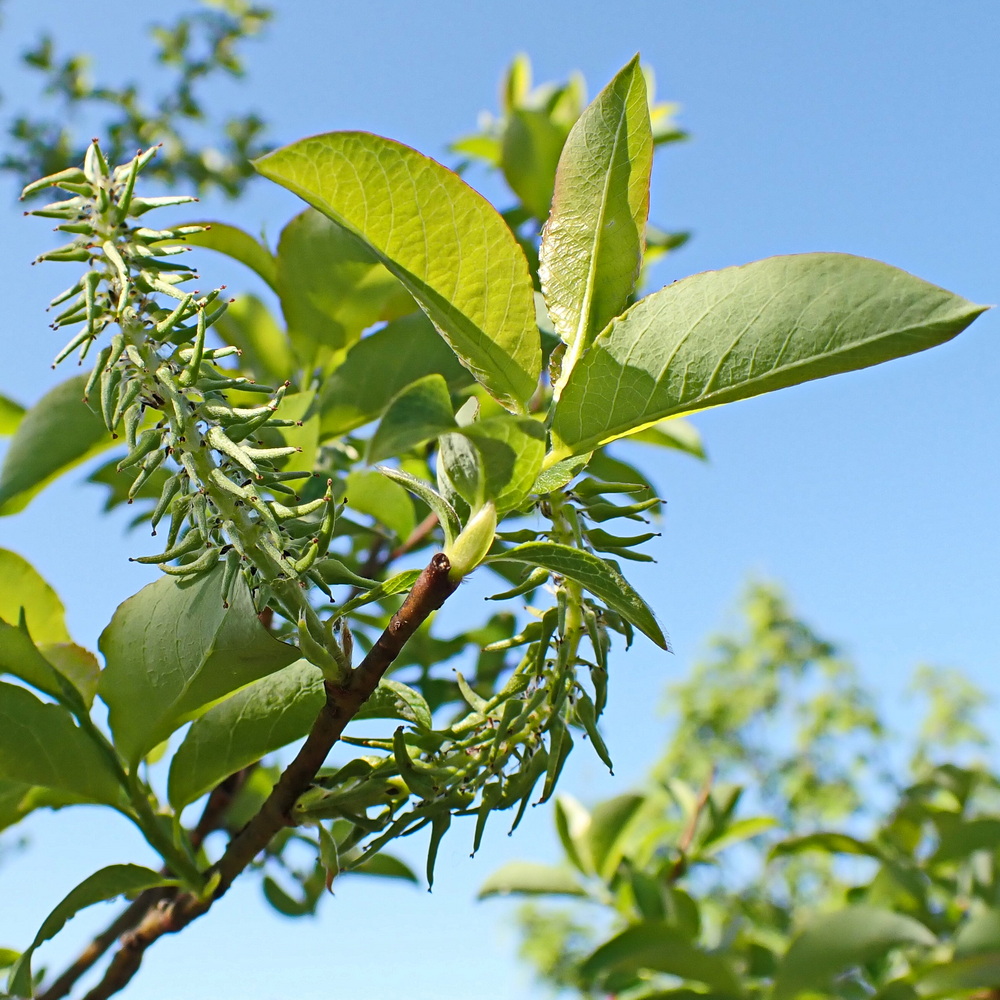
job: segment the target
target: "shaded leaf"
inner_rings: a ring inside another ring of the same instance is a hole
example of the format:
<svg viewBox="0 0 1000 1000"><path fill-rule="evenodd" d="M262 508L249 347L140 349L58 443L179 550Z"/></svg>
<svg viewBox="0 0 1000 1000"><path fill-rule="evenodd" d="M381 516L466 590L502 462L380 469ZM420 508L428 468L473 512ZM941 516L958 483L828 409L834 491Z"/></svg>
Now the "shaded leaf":
<svg viewBox="0 0 1000 1000"><path fill-rule="evenodd" d="M624 972L634 973L644 969L663 972L688 980L699 982L726 996L739 997L743 992L733 970L723 957L709 954L694 946L683 933L666 922L650 921L632 926L609 940L586 959L581 968L581 975L588 980Z"/></svg>
<svg viewBox="0 0 1000 1000"><path fill-rule="evenodd" d="M629 831L629 825L646 803L646 797L635 794L625 794L599 803L591 812L587 840L591 860L598 876L606 881L610 880L626 851L626 843Z"/></svg>
<svg viewBox="0 0 1000 1000"><path fill-rule="evenodd" d="M395 534L400 541L405 541L414 529L416 520L413 504L406 490L377 471L360 469L351 472L346 479L346 499L349 507L358 512L372 516L376 522Z"/></svg>
<svg viewBox="0 0 1000 1000"><path fill-rule="evenodd" d="M549 213L556 181L556 172L559 158L569 130L567 125L553 120L546 110L519 107L512 109L508 116L501 146L501 166L506 180L530 215L543 222Z"/></svg>
<svg viewBox="0 0 1000 1000"><path fill-rule="evenodd" d="M661 648L667 650L669 646L650 608L613 565L597 556L572 547L550 542L528 542L508 550L501 555L490 557L490 562L505 560L522 562L542 567L573 580L588 590L629 621Z"/></svg>
<svg viewBox="0 0 1000 1000"><path fill-rule="evenodd" d="M738 400L821 377L862 368L944 343L966 328L985 308L878 261L841 254L822 253L775 257L742 266L707 272L679 281L643 299L605 329L573 371L554 410L550 464L569 455L584 453L664 418Z"/></svg>
<svg viewBox="0 0 1000 1000"><path fill-rule="evenodd" d="M456 425L447 384L442 376L435 373L418 379L405 388L392 399L368 445L366 461L371 464L405 453L453 429Z"/></svg>
<svg viewBox="0 0 1000 1000"><path fill-rule="evenodd" d="M44 703L25 688L0 682L0 779L66 791L91 801L119 805L122 799L122 789L115 771L97 745L76 725L70 712L58 705Z"/></svg>
<svg viewBox="0 0 1000 1000"><path fill-rule="evenodd" d="M317 667L300 659L286 667L254 682L194 720L171 762L168 785L169 801L178 812L210 790L228 776L307 734L325 702L322 673Z"/></svg>
<svg viewBox="0 0 1000 1000"><path fill-rule="evenodd" d="M182 242L187 244L217 251L243 264L254 272L275 290L277 277L275 257L264 244L240 228L224 223L209 220L186 223L190 225L205 225L211 228L204 231L186 236Z"/></svg>
<svg viewBox="0 0 1000 1000"><path fill-rule="evenodd" d="M849 969L885 955L893 949L904 945L931 946L936 943L936 938L925 926L913 919L891 911L867 906L851 906L818 918L794 939L779 965L773 989L773 1000L791 1000L802 992L825 992L836 977Z"/></svg>
<svg viewBox="0 0 1000 1000"><path fill-rule="evenodd" d="M356 874L401 879L416 884L420 881L410 867L397 857L379 852L370 856L360 863L349 868L344 874L349 875Z"/></svg>
<svg viewBox="0 0 1000 1000"><path fill-rule="evenodd" d="M483 420L462 428L461 434L473 442L482 459L484 500L493 500L500 517L519 507L532 490L541 467L545 452L546 442L545 429L541 422L527 417L517 418L504 415Z"/></svg>
<svg viewBox="0 0 1000 1000"><path fill-rule="evenodd" d="M89 376L77 375L59 384L47 393L25 413L8 447L0 474L0 515L13 514L24 508L32 497L57 477L92 456L114 444L102 421L81 399Z"/></svg>
<svg viewBox="0 0 1000 1000"><path fill-rule="evenodd" d="M68 920L81 910L93 904L125 894L135 894L154 887L177 885L176 880L165 878L161 874L146 868L131 864L121 864L106 867L88 877L71 891L51 912L42 924L32 943L23 953L11 971L8 988L15 996L29 997L32 993L32 976L30 964L34 950L59 932Z"/></svg>
<svg viewBox="0 0 1000 1000"><path fill-rule="evenodd" d="M388 678L383 678L374 692L362 705L354 717L356 719L376 718L399 719L410 722L426 729L430 729L432 724L431 711L426 701L419 692L402 683Z"/></svg>
<svg viewBox="0 0 1000 1000"><path fill-rule="evenodd" d="M206 705L298 659L298 649L274 639L258 620L249 591L240 578L232 592L228 609L223 606L221 588L224 569L221 564L211 572L184 584L166 575L120 605L98 641L107 662L98 689L109 710L109 723L117 748L133 764Z"/></svg>
<svg viewBox="0 0 1000 1000"><path fill-rule="evenodd" d="M536 387L541 367L540 341L534 319L533 291L524 255L503 219L482 197L442 165L399 143L363 132L334 132L301 140L254 161L258 172L293 191L363 242L408 289L471 373L507 408L521 413Z"/></svg>
<svg viewBox="0 0 1000 1000"><path fill-rule="evenodd" d="M988 996L994 992L1000 983L1000 949L992 952L961 958L956 958L925 970L912 982L917 995L925 1000L941 997L951 998L972 990L986 990Z"/></svg>
<svg viewBox="0 0 1000 1000"><path fill-rule="evenodd" d="M0 394L0 437L10 436L15 432L25 412L25 408L20 404Z"/></svg>

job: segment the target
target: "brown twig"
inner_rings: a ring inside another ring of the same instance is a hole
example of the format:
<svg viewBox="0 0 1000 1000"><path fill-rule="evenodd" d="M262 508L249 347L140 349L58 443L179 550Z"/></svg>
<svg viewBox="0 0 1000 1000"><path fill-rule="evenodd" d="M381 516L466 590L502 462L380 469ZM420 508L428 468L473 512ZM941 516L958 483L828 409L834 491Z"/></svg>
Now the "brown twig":
<svg viewBox="0 0 1000 1000"><path fill-rule="evenodd" d="M687 853L694 839L701 816L708 802L715 776L715 769L714 764L701 787L694 809L687 826L682 833L677 845L678 857L674 863L668 877L668 882L673 883L687 871Z"/></svg>
<svg viewBox="0 0 1000 1000"><path fill-rule="evenodd" d="M155 906L176 893L172 888L158 887L142 892L100 933L85 947L71 965L38 996L36 1000L60 1000L68 995L75 984L105 953L122 935L136 927ZM196 852L209 834L223 827L226 813L255 764L228 777L211 792L201 815L190 836L192 846ZM168 869L162 869L162 874L169 875Z"/></svg>
<svg viewBox="0 0 1000 1000"><path fill-rule="evenodd" d="M326 685L327 700L302 748L282 774L261 809L230 843L222 857L206 874L217 879L210 893L203 897L193 893L180 893L152 908L132 931L126 933L101 982L87 994L85 1000L105 1000L123 988L137 972L146 949L164 934L175 933L205 913L281 829L290 823L291 810L300 795L305 792L349 721L376 688L383 675L416 630L455 591L457 584L449 579L450 561L440 552L433 557L378 640L342 687Z"/></svg>

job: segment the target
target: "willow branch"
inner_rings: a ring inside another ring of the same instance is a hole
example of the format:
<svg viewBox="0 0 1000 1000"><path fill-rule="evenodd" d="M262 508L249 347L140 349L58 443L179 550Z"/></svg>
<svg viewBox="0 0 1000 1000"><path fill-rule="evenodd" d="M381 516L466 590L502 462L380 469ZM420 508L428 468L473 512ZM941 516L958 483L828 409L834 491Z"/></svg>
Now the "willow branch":
<svg viewBox="0 0 1000 1000"><path fill-rule="evenodd" d="M102 932L95 936L63 973L38 995L37 1000L61 1000L68 995L76 983L107 951L124 934L139 925L149 912L162 901L175 894L176 890L168 887L156 887L140 893ZM195 851L199 850L208 835L224 826L226 814L235 796L250 774L252 766L229 776L211 792L201 815L190 835L190 842ZM164 868L161 874L170 875L169 870Z"/></svg>
<svg viewBox="0 0 1000 1000"><path fill-rule="evenodd" d="M215 882L207 896L181 892L150 910L132 932L126 933L101 982L87 994L85 1000L105 1000L122 989L135 976L147 948L163 935L179 931L209 910L279 831L291 823L291 811L296 801L308 788L346 726L377 687L383 675L418 628L454 592L458 584L449 579L450 562L442 552L433 557L375 644L342 687L326 684L326 701L301 749L282 774L261 809L230 843L220 860L206 873Z"/></svg>

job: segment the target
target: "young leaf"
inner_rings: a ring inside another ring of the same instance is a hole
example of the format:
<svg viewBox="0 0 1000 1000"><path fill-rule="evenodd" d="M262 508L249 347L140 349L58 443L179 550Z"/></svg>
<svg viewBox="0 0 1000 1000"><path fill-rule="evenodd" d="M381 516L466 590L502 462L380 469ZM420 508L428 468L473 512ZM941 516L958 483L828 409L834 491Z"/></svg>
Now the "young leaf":
<svg viewBox="0 0 1000 1000"><path fill-rule="evenodd" d="M325 440L348 432L379 417L395 395L415 380L431 374L438 374L445 378L450 390L456 390L472 383L472 379L423 313L417 312L394 321L382 329L365 337L349 351L343 363L325 380L320 394L321 438Z"/></svg>
<svg viewBox="0 0 1000 1000"><path fill-rule="evenodd" d="M426 701L420 693L404 684L387 678L381 681L376 689L355 715L355 719L376 718L401 719L427 729L431 729L432 721L430 709Z"/></svg>
<svg viewBox="0 0 1000 1000"><path fill-rule="evenodd" d="M570 455L583 453L670 416L719 405L821 377L862 368L944 343L966 328L985 308L883 263L843 254L822 253L775 257L742 266L706 272L675 283L641 300L604 330L573 370L553 414L551 464Z"/></svg>
<svg viewBox="0 0 1000 1000"><path fill-rule="evenodd" d="M542 423L531 418L502 415L473 423L462 429L462 434L474 443L482 459L485 499L494 501L499 517L519 507L532 490L543 461L545 450L545 431Z"/></svg>
<svg viewBox="0 0 1000 1000"><path fill-rule="evenodd" d="M100 749L75 723L70 713L60 706L44 703L25 688L0 682L0 779L67 791L90 801L118 805L122 799L122 789L114 770Z"/></svg>
<svg viewBox="0 0 1000 1000"><path fill-rule="evenodd" d="M79 375L62 382L47 393L24 415L8 447L0 474L0 515L13 514L24 508L33 496L51 481L88 458L114 444L102 421L81 399L89 376Z"/></svg>
<svg viewBox="0 0 1000 1000"><path fill-rule="evenodd" d="M409 492L423 500L437 516L445 532L446 540L449 544L461 529L461 524L455 509L448 500L427 483L403 471L384 466L378 466L376 471L402 486Z"/></svg>
<svg viewBox="0 0 1000 1000"><path fill-rule="evenodd" d="M239 581L230 597L231 607L224 608L221 589L224 570L222 563L215 570L184 585L168 575L156 581L120 605L98 641L107 662L98 689L109 710L109 723L117 748L132 765L200 709L227 694L298 659L298 649L274 639L258 620L247 585Z"/></svg>
<svg viewBox="0 0 1000 1000"><path fill-rule="evenodd" d="M593 554L573 547L551 542L527 542L491 558L489 562L505 560L522 562L542 567L577 582L634 625L662 649L669 650L669 646L650 608L613 565Z"/></svg>
<svg viewBox="0 0 1000 1000"><path fill-rule="evenodd" d="M10 993L17 997L28 997L32 995L31 958L36 948L56 935L77 912L93 904L125 894L135 894L150 888L177 885L176 880L165 878L161 874L146 868L132 864L119 864L106 867L88 877L69 893L51 912L42 924L30 946L23 952L11 971L8 986Z"/></svg>
<svg viewBox="0 0 1000 1000"><path fill-rule="evenodd" d="M366 461L371 464L402 454L456 427L447 383L441 375L434 373L414 381L393 398L368 446Z"/></svg>
<svg viewBox="0 0 1000 1000"><path fill-rule="evenodd" d="M773 1000L791 1000L803 991L824 992L836 976L851 967L861 965L883 956L894 948L908 945L933 946L937 939L924 925L907 916L871 906L850 906L817 918L794 939L779 965L773 988Z"/></svg>
<svg viewBox="0 0 1000 1000"><path fill-rule="evenodd" d="M572 367L606 325L625 308L639 275L643 252L653 148L645 82L637 55L622 69L575 123L563 148L558 167L552 208L541 239L539 277L553 327L567 345L556 393L569 377Z"/></svg>
<svg viewBox="0 0 1000 1000"><path fill-rule="evenodd" d="M362 132L336 132L304 139L254 161L258 172L293 191L363 242L407 288L471 373L509 410L523 412L540 375L541 351L526 260L509 227L488 202L446 168L405 145Z"/></svg>
<svg viewBox="0 0 1000 1000"><path fill-rule="evenodd" d="M393 576L379 585L359 594L338 606L337 611L338 615L345 615L372 602L409 590L419 577L421 570L407 570Z"/></svg>

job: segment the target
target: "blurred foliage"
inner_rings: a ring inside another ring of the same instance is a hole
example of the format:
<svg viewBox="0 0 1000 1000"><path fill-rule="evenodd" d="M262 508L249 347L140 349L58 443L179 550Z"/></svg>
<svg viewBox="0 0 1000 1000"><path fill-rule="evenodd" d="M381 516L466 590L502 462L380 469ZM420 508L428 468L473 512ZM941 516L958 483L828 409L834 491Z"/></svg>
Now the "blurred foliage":
<svg viewBox="0 0 1000 1000"><path fill-rule="evenodd" d="M482 888L481 896L516 894L537 899L519 912L523 957L551 987L583 996L628 1000L826 996L843 998L992 997L1000 986L1000 777L981 758L993 746L975 718L985 696L960 674L920 669L915 687L927 704L922 725L907 746L892 733L854 667L792 612L777 589L756 584L744 598L745 632L715 639L710 656L670 692L673 736L642 789L586 808L566 795L557 800L555 820L565 859L557 867L517 861L496 872ZM556 896L575 900L573 907L552 908Z"/></svg>
<svg viewBox="0 0 1000 1000"><path fill-rule="evenodd" d="M215 76L243 77L245 71L241 51L244 42L260 33L272 16L270 8L243 0L205 0L200 8L179 13L169 24L155 24L148 28L153 60L163 69L143 80L118 83L98 82L92 74L92 58L84 51L65 52L48 32L21 54L22 65L41 78L40 96L30 107L17 111L6 124L7 138L0 168L14 176L20 186L82 160L92 136L99 135L111 162L125 161L139 149L162 142L164 148L145 174L178 189L196 189L199 194L217 190L236 198L254 172L248 161L263 152L265 124L253 111L219 119L204 96L204 85Z"/></svg>

